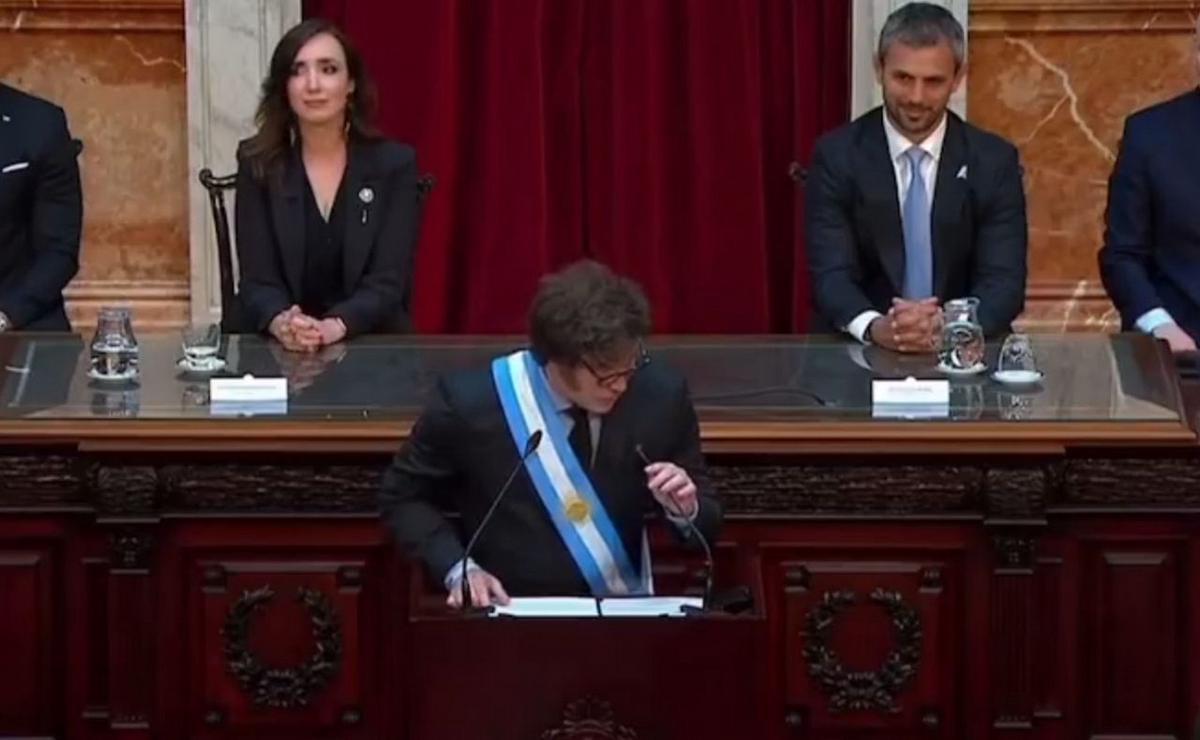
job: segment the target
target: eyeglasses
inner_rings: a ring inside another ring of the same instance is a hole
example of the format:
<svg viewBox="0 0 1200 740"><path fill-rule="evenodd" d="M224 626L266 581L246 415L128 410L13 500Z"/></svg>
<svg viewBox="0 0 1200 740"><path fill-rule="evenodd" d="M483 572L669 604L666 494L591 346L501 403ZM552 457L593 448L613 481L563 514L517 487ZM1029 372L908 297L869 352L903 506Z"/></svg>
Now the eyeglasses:
<svg viewBox="0 0 1200 740"><path fill-rule="evenodd" d="M580 362L593 376L598 384L607 388L611 388L620 380L628 380L639 370L649 364L650 358L643 344L638 341L635 359L633 365L628 369L610 373L601 374L586 360L581 358Z"/></svg>

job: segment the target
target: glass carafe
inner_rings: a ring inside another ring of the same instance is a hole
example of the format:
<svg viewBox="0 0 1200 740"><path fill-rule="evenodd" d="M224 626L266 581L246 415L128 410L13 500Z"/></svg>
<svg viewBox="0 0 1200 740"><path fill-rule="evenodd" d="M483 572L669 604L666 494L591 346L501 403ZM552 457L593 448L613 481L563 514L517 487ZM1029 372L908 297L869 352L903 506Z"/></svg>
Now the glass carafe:
<svg viewBox="0 0 1200 740"><path fill-rule="evenodd" d="M138 373L138 344L132 328L130 309L122 307L102 307L98 315L96 331L92 339L90 350L91 369L94 376L101 379L118 380L133 379Z"/></svg>
<svg viewBox="0 0 1200 740"><path fill-rule="evenodd" d="M948 371L970 372L983 368L985 346L983 333L977 314L980 299L973 297L966 297L946 301L943 305L944 322L939 353L939 364Z"/></svg>

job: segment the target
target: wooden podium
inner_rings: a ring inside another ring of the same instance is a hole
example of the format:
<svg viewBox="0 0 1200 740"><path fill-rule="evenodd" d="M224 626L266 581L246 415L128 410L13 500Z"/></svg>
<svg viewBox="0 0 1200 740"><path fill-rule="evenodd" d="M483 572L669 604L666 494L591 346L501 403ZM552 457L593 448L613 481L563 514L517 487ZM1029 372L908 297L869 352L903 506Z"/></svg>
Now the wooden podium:
<svg viewBox="0 0 1200 740"><path fill-rule="evenodd" d="M480 613L457 615L425 598L410 611L407 652L409 681L405 711L408 738L471 740L475 738L527 740L670 738L752 738L765 736L766 628L758 586L751 588L754 607L737 615L712 611L680 617L491 617Z"/></svg>

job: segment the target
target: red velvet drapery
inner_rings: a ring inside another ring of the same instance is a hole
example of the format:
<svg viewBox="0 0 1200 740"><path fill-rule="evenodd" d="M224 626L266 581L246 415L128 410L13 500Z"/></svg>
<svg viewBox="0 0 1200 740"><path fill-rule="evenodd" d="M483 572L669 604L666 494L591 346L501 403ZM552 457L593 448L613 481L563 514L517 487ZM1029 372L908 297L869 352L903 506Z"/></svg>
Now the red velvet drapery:
<svg viewBox="0 0 1200 740"><path fill-rule="evenodd" d="M525 310L540 275L580 256L592 256L641 281L652 298L656 332L786 332L806 329L809 306L796 187L787 174L790 161L806 159L816 135L846 120L848 91L849 0L308 0L305 12L338 20L360 47L381 91L381 125L386 132L417 147L420 169L433 173L438 183L426 207L415 282L414 313L419 330L434 332L522 332Z"/></svg>

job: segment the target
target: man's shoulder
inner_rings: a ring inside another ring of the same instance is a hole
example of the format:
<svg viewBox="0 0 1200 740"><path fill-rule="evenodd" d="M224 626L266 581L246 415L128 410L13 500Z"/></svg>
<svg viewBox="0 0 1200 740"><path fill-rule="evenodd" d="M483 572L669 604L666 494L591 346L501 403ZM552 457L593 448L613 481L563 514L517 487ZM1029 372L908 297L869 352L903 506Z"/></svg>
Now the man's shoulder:
<svg viewBox="0 0 1200 740"><path fill-rule="evenodd" d="M0 84L0 106L11 112L9 116L15 116L19 122L28 125L39 126L45 122L66 116L61 107L47 100L9 86Z"/></svg>
<svg viewBox="0 0 1200 740"><path fill-rule="evenodd" d="M1139 110L1130 115L1127 119L1127 130L1129 134L1135 135L1170 125L1179 120L1200 114L1200 91L1190 91L1165 101L1162 101Z"/></svg>
<svg viewBox="0 0 1200 740"><path fill-rule="evenodd" d="M655 358L635 375L636 380L632 387L637 391L636 395L643 403L667 402L682 397L687 387L685 376L676 368L666 361Z"/></svg>
<svg viewBox="0 0 1200 740"><path fill-rule="evenodd" d="M1017 147L1005 137L961 119L957 119L967 140L970 150L985 158L1009 158L1017 155Z"/></svg>
<svg viewBox="0 0 1200 740"><path fill-rule="evenodd" d="M883 131L882 108L877 107L863 114L857 118L841 125L821 135L817 140L814 146L814 151L818 150L827 154L835 152L847 152L861 144L865 134L876 126L881 135Z"/></svg>

